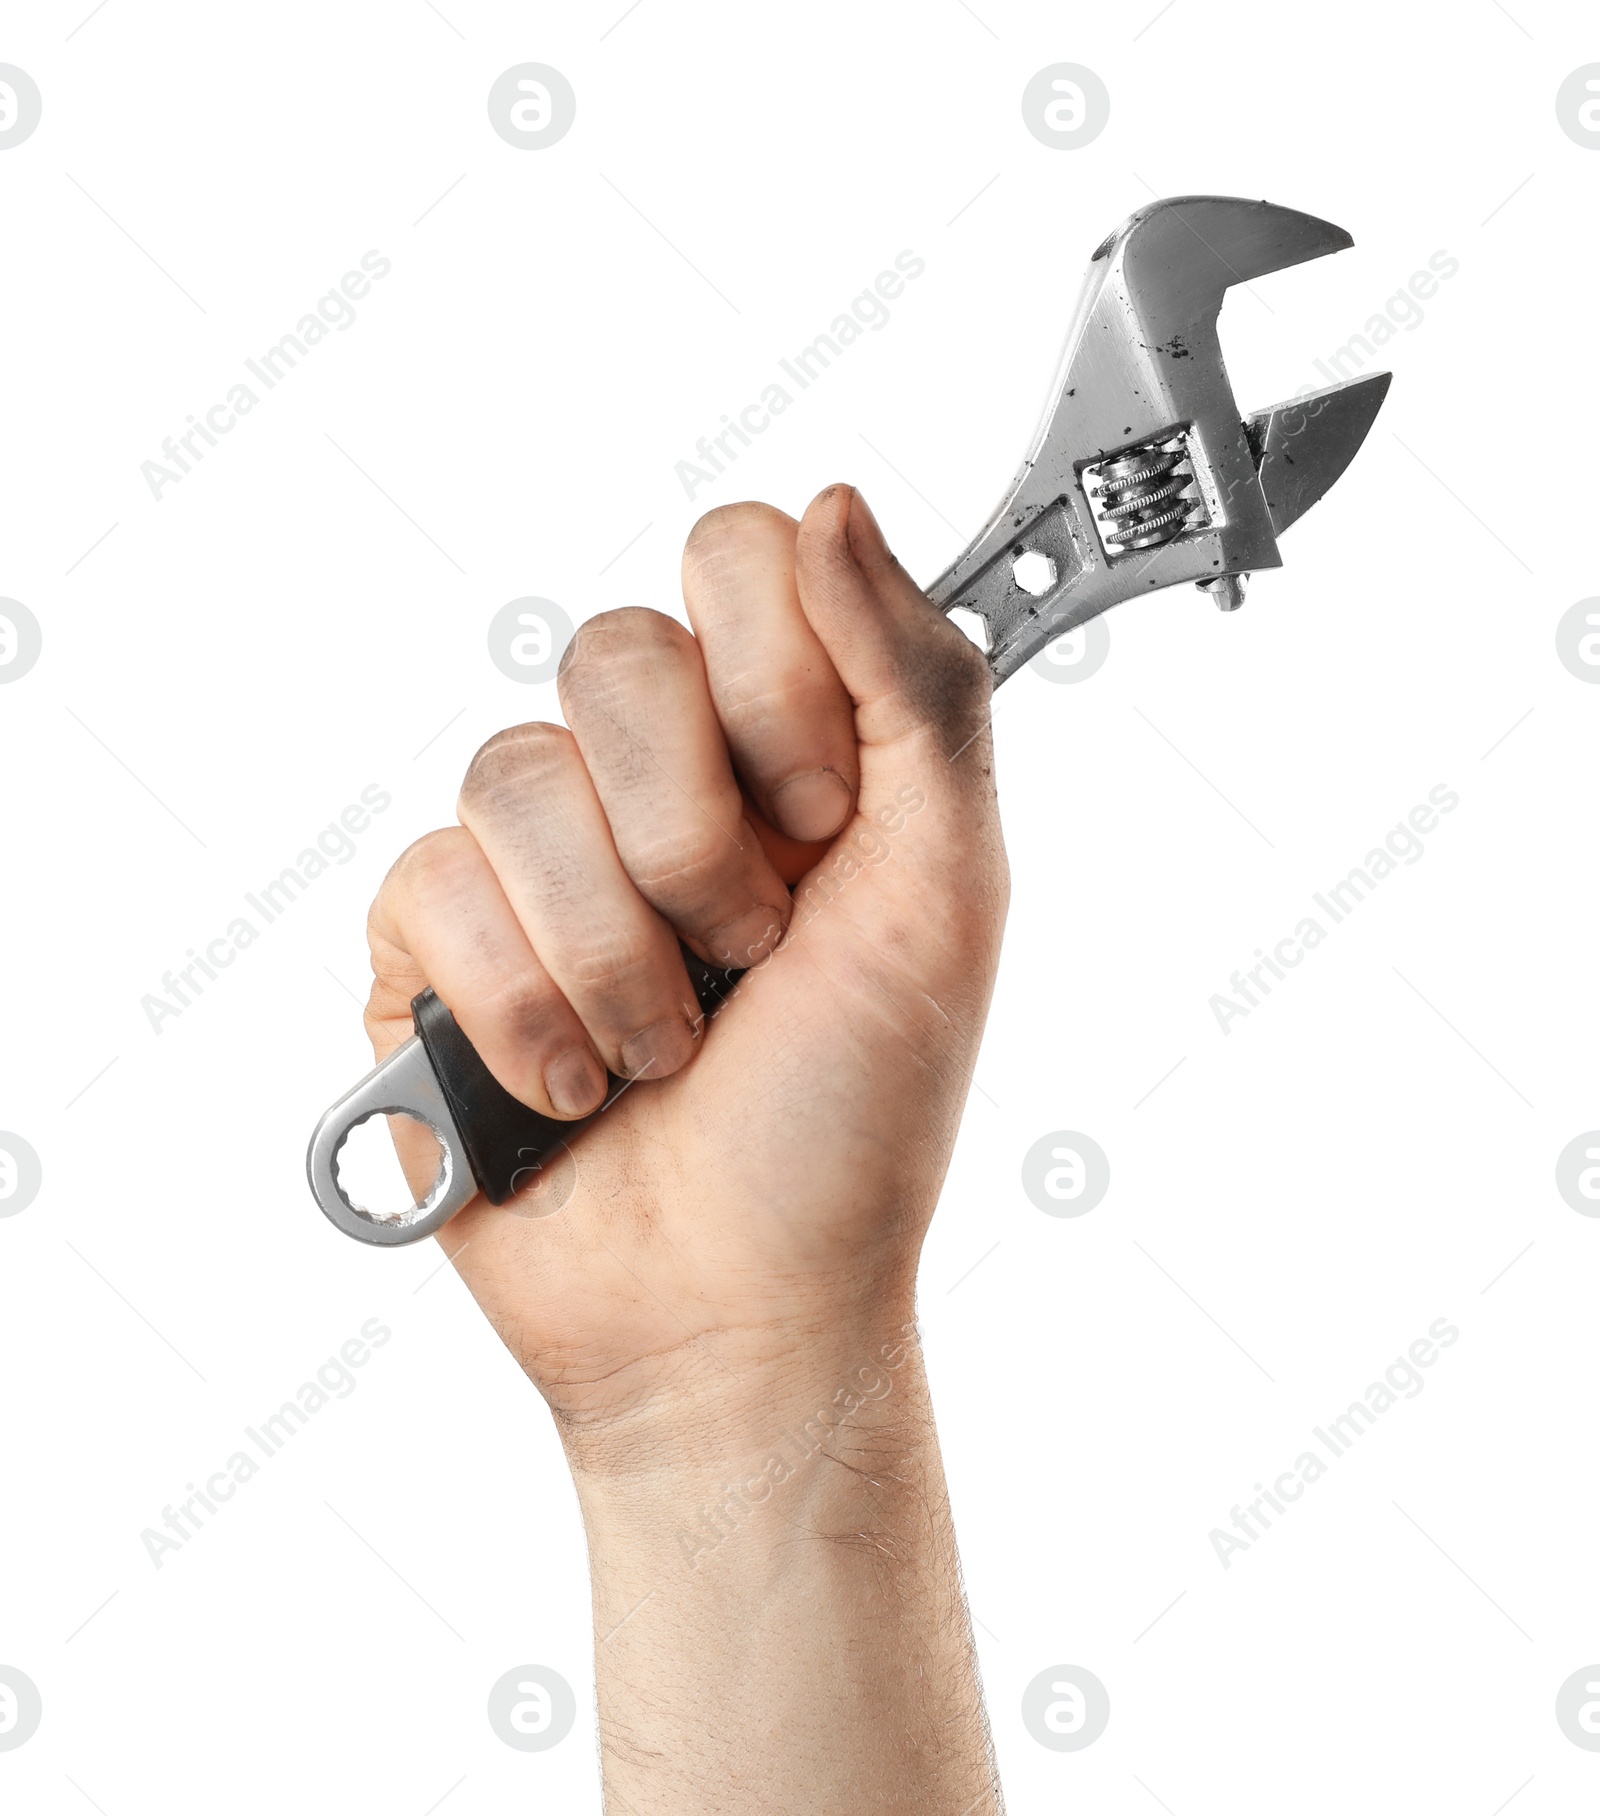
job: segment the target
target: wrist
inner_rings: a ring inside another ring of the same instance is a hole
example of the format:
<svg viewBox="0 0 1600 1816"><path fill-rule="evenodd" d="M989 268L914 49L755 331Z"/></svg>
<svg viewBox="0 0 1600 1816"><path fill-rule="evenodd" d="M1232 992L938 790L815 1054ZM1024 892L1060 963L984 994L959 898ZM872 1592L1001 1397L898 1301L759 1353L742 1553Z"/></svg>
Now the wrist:
<svg viewBox="0 0 1600 1816"><path fill-rule="evenodd" d="M662 1496L730 1495L754 1507L791 1483L818 1458L862 1440L911 1448L931 1436L931 1419L911 1296L885 1298L841 1321L794 1323L743 1333L715 1332L685 1343L665 1357L651 1359L627 1392L613 1397L602 1415L561 1421L561 1436L584 1509L661 1513Z"/></svg>

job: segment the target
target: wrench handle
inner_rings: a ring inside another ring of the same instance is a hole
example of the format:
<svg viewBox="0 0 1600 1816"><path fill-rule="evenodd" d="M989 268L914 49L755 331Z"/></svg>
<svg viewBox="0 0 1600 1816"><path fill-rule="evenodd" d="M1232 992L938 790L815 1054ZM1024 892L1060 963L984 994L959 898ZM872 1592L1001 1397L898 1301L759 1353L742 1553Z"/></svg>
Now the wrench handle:
<svg viewBox="0 0 1600 1816"><path fill-rule="evenodd" d="M429 987L412 999L413 1023L458 1131L475 1180L491 1204L502 1205L547 1162L560 1154L580 1132L595 1122L633 1081L610 1074L604 1103L587 1118L561 1121L545 1117L518 1101L498 1083L453 1016ZM713 967L680 944L680 950L704 1018L709 1020L729 997L744 973Z"/></svg>

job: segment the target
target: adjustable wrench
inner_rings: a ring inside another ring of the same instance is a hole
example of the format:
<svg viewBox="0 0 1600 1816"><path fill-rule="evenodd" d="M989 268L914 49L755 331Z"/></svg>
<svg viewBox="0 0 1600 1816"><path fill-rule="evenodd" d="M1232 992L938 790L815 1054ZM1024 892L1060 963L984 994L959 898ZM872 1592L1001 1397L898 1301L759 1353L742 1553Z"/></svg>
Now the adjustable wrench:
<svg viewBox="0 0 1600 1816"><path fill-rule="evenodd" d="M1241 418L1222 359L1215 327L1226 288L1352 245L1349 234L1319 219L1267 203L1217 197L1182 197L1142 207L1096 249L1041 423L1009 492L979 535L927 591L936 608L971 613L980 621L996 686L1058 637L1133 596L1191 580L1223 610L1238 609L1249 573L1281 565L1276 539L1338 480L1366 436L1391 381L1387 373L1349 381ZM576 1123L542 1118L502 1089L431 988L412 1002L416 1034L327 1111L313 1134L306 1163L313 1196L339 1230L370 1245L401 1246L435 1233L481 1190L494 1205L504 1203L609 1107L633 1081L612 1077L602 1109ZM409 1114L430 1128L441 1149L439 1172L422 1202L394 1217L355 1206L339 1182L338 1154L352 1129L374 1115ZM683 949L702 1011L713 1017L741 976L709 965Z"/></svg>

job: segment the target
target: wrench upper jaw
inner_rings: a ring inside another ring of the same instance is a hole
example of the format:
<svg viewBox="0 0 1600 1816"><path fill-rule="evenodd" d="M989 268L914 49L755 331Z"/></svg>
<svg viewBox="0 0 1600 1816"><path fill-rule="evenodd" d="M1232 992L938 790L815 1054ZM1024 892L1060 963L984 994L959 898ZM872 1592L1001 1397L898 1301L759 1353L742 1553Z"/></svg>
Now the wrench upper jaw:
<svg viewBox="0 0 1600 1816"><path fill-rule="evenodd" d="M1132 217L1106 247L1100 289L1089 318L1123 325L1129 344L1125 360L1134 397L1149 400L1156 416L1187 425L1191 453L1221 546L1216 572L1230 576L1280 565L1272 519L1262 496L1254 460L1223 360L1216 325L1227 289L1350 246L1352 236L1326 220L1266 202L1196 195L1151 204Z"/></svg>
<svg viewBox="0 0 1600 1816"><path fill-rule="evenodd" d="M1353 246L1350 233L1320 218L1268 202L1216 196L1187 196L1158 201L1136 211L1096 252L1095 259L1122 265L1129 287L1148 299L1153 312L1169 299L1191 317L1213 300L1218 309L1226 288Z"/></svg>

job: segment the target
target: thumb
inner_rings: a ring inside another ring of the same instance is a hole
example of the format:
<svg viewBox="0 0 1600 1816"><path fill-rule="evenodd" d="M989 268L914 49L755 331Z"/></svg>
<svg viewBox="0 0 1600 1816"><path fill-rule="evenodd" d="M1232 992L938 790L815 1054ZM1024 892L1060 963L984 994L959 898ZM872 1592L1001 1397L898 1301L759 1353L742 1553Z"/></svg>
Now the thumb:
<svg viewBox="0 0 1600 1816"><path fill-rule="evenodd" d="M871 999L879 1010L911 980L916 1003L903 1009L913 1024L931 1008L945 1032L964 1006L970 1030L980 1027L997 957L1007 893L1007 874L996 801L990 712L992 682L986 657L928 598L895 559L867 503L853 487L825 489L807 508L797 533L796 576L801 607L853 702L860 768L857 816L796 891L794 922L823 954L855 953L857 973L872 980ZM902 984L883 984L891 971Z"/></svg>

